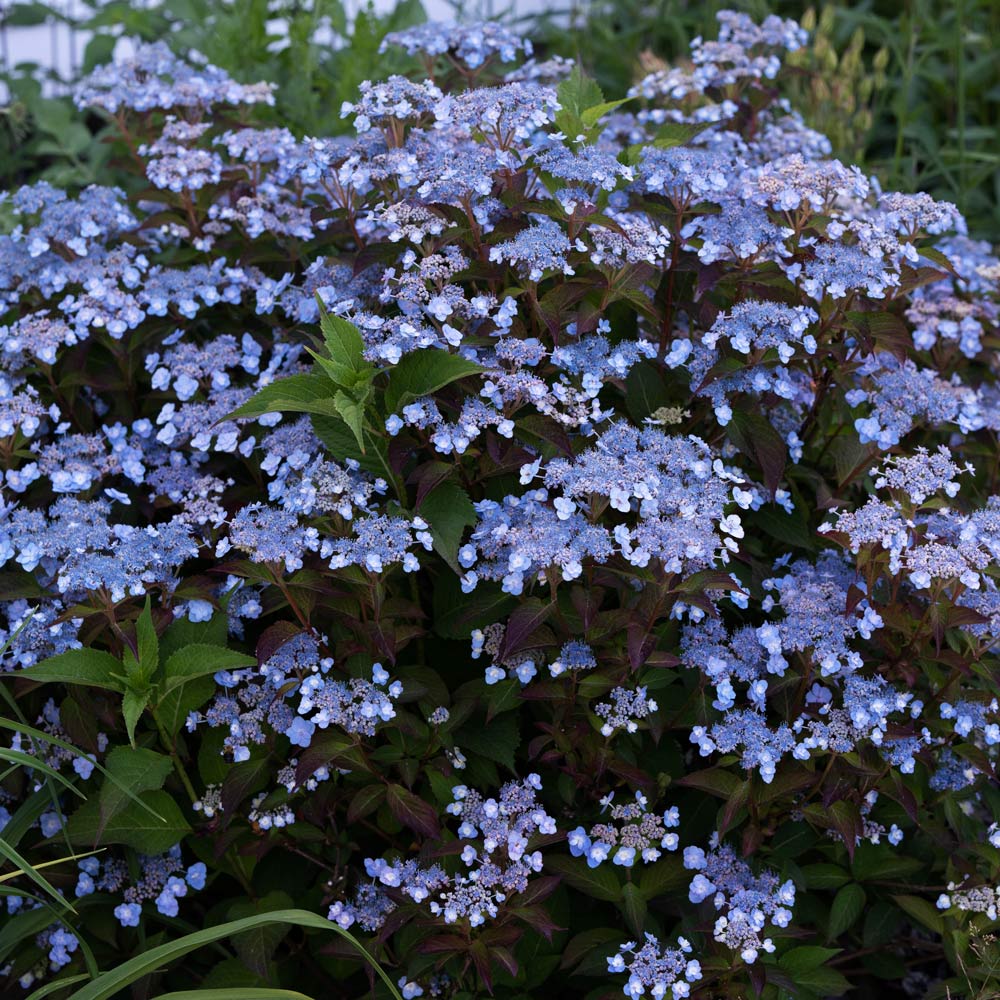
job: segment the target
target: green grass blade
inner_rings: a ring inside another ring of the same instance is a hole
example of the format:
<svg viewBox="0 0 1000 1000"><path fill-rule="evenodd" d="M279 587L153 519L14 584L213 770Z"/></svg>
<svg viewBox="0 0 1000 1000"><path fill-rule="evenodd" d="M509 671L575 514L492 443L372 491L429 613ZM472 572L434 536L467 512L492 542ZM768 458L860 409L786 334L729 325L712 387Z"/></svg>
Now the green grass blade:
<svg viewBox="0 0 1000 1000"><path fill-rule="evenodd" d="M103 974L72 994L70 1000L108 1000L124 988L152 972L204 946L235 934L272 924L281 924L334 932L349 941L351 945L372 967L386 985L394 1000L403 1000L390 978L372 956L354 936L333 922L309 911L291 909L271 912L229 922L202 930L151 949ZM241 996L246 997L246 991L241 991Z"/></svg>
<svg viewBox="0 0 1000 1000"><path fill-rule="evenodd" d="M74 794L82 798L87 797L74 784L57 770L32 755L11 749L0 748L0 760L6 760L17 766L30 768L37 771L58 782Z"/></svg>
<svg viewBox="0 0 1000 1000"><path fill-rule="evenodd" d="M25 1000L41 1000L72 985L90 978L85 973L54 980L46 983L38 989L31 993Z"/></svg>
<svg viewBox="0 0 1000 1000"><path fill-rule="evenodd" d="M23 875L32 881L51 897L57 903L75 913L73 906L42 876L17 851L2 838L0 838L0 855L15 865L20 870L9 874L9 878L18 875Z"/></svg>
<svg viewBox="0 0 1000 1000"><path fill-rule="evenodd" d="M211 988L200 990L186 990L162 995L155 1000L312 1000L308 996L296 991L273 988L262 988L230 987L228 988Z"/></svg>
<svg viewBox="0 0 1000 1000"><path fill-rule="evenodd" d="M40 869L91 856L103 852L105 848L100 848L94 850L70 855L65 857L33 865L31 869L36 871ZM4 882L21 874L26 874L22 871L11 872L0 875L0 883Z"/></svg>

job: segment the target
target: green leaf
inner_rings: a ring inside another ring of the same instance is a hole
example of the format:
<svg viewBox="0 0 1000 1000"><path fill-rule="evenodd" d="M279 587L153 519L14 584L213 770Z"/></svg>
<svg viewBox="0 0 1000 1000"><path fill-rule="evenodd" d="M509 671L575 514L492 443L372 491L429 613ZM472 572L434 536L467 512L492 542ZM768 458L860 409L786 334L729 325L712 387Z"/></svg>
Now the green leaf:
<svg viewBox="0 0 1000 1000"><path fill-rule="evenodd" d="M519 721L516 714L507 713L495 717L487 724L477 721L470 721L455 733L455 741L459 748L501 764L513 773L515 769L514 754L520 743Z"/></svg>
<svg viewBox="0 0 1000 1000"><path fill-rule="evenodd" d="M902 915L897 906L887 900L880 900L866 913L863 931L863 942L866 948L880 947L889 943L895 935L897 929L902 921Z"/></svg>
<svg viewBox="0 0 1000 1000"><path fill-rule="evenodd" d="M924 868L924 863L916 858L905 856L883 844L875 845L863 842L857 849L852 865L852 872L858 881L876 881L899 880L916 873Z"/></svg>
<svg viewBox="0 0 1000 1000"><path fill-rule="evenodd" d="M561 968L565 970L578 966L596 953L602 964L598 974L606 973L606 960L605 953L611 954L621 942L622 936L620 929L604 928L594 928L582 932L574 936L562 950Z"/></svg>
<svg viewBox="0 0 1000 1000"><path fill-rule="evenodd" d="M627 882L622 888L621 893L622 897L619 906L631 932L637 936L642 936L647 909L646 900L636 885Z"/></svg>
<svg viewBox="0 0 1000 1000"><path fill-rule="evenodd" d="M170 737L174 737L184 725L190 713L201 707L212 698L216 690L215 680L209 676L203 676L186 682L171 689L166 695L161 697L155 711L155 716L161 726Z"/></svg>
<svg viewBox="0 0 1000 1000"><path fill-rule="evenodd" d="M296 991L276 988L234 987L224 987L193 990L178 991L160 995L156 1000L312 1000L307 996Z"/></svg>
<svg viewBox="0 0 1000 1000"><path fill-rule="evenodd" d="M650 865L644 866L639 877L639 888L644 898L650 901L658 897L672 893L688 885L690 879L680 858L668 856L664 856Z"/></svg>
<svg viewBox="0 0 1000 1000"><path fill-rule="evenodd" d="M239 408L226 415L223 420L256 417L269 413L298 412L331 416L339 415L333 400L336 387L326 376L315 374L295 374L279 380L263 388Z"/></svg>
<svg viewBox="0 0 1000 1000"><path fill-rule="evenodd" d="M144 608L136 623L136 634L140 672L140 676L144 685L148 684L155 674L159 663L159 640L152 619L150 598L147 596Z"/></svg>
<svg viewBox="0 0 1000 1000"><path fill-rule="evenodd" d="M161 854L177 843L191 830L173 798L166 791L152 790L144 793L102 824L98 800L89 800L69 817L66 829L70 844L89 847L97 844L124 844L146 854Z"/></svg>
<svg viewBox="0 0 1000 1000"><path fill-rule="evenodd" d="M221 786L221 798L223 811L228 814L234 813L239 805L250 795L260 791L268 784L269 767L266 756L261 755L235 764L229 767Z"/></svg>
<svg viewBox="0 0 1000 1000"><path fill-rule="evenodd" d="M254 916L208 928L184 936L153 948L148 948L141 954L123 963L113 970L102 974L79 990L73 993L69 1000L109 1000L121 990L167 964L183 957L199 948L239 933L272 923L277 923L335 933L349 941L351 945L371 966L384 982L393 1000L403 1000L392 980L354 936L335 923L309 911L293 909ZM252 1000L252 992L241 988L240 1000Z"/></svg>
<svg viewBox="0 0 1000 1000"><path fill-rule="evenodd" d="M166 661L176 652L186 646L193 645L225 646L228 634L226 612L224 610L215 612L208 622L192 622L186 617L177 618L167 628L161 637L160 644L161 657ZM223 597L223 603L228 603L227 598Z"/></svg>
<svg viewBox="0 0 1000 1000"><path fill-rule="evenodd" d="M394 818L416 832L426 837L436 837L440 832L437 810L401 785L390 783L386 788L386 801Z"/></svg>
<svg viewBox="0 0 1000 1000"><path fill-rule="evenodd" d="M122 711L130 744L135 748L135 729L139 719L149 703L151 691L148 687L143 690L134 690L130 688L124 694L122 704Z"/></svg>
<svg viewBox="0 0 1000 1000"><path fill-rule="evenodd" d="M460 356L441 349L432 348L407 353L388 373L389 382L383 398L387 414L395 413L412 400L430 395L454 381L483 371L482 367Z"/></svg>
<svg viewBox="0 0 1000 1000"><path fill-rule="evenodd" d="M839 996L851 989L851 983L837 970L830 968L818 968L807 972L803 972L796 975L796 986L824 997L830 997Z"/></svg>
<svg viewBox="0 0 1000 1000"><path fill-rule="evenodd" d="M467 641L469 632L475 627L483 627L508 615L516 603L513 597L501 591L499 586L486 581L482 582L471 594L463 594L457 576L447 573L434 589L434 604L433 625L435 633L443 638Z"/></svg>
<svg viewBox="0 0 1000 1000"><path fill-rule="evenodd" d="M935 264L939 265L955 277L959 277L954 264L948 256L936 248L928 246L919 249L920 256Z"/></svg>
<svg viewBox="0 0 1000 1000"><path fill-rule="evenodd" d="M602 865L596 868L590 868L582 858L573 858L562 855L555 855L545 859L545 870L561 876L568 885L587 896L607 902L619 902L622 898L622 887L611 865Z"/></svg>
<svg viewBox="0 0 1000 1000"><path fill-rule="evenodd" d="M575 63L570 74L557 88L557 98L560 108L555 117L556 126L566 137L569 141L574 141L579 135L586 135L589 129L583 117L587 110L598 108L604 103L604 96L597 82L585 74L579 63Z"/></svg>
<svg viewBox="0 0 1000 1000"><path fill-rule="evenodd" d="M521 692L522 686L516 678L509 678L490 686L485 696L485 702L487 709L487 719L488 723L497 715L517 708L521 703Z"/></svg>
<svg viewBox="0 0 1000 1000"><path fill-rule="evenodd" d="M745 411L736 409L733 413L731 421L727 428L728 436L735 446L759 467L763 475L763 481L773 498L783 476L787 460L787 446L770 421L755 411Z"/></svg>
<svg viewBox="0 0 1000 1000"><path fill-rule="evenodd" d="M843 868L831 863L817 863L803 866L802 871L808 889L824 889L839 888L851 880L850 874Z"/></svg>
<svg viewBox="0 0 1000 1000"><path fill-rule="evenodd" d="M667 384L660 369L650 362L643 362L633 367L626 380L625 387L625 401L629 413L635 421L640 422L653 415L657 410L670 405L671 400Z"/></svg>
<svg viewBox="0 0 1000 1000"><path fill-rule="evenodd" d="M340 461L349 458L356 460L363 469L387 480L392 486L398 498L402 499L405 495L405 487L401 482L389 460L385 439L375 435L369 430L365 432L366 451L362 451L358 446L353 432L339 416L326 416L313 414L311 418L312 428L331 455Z"/></svg>
<svg viewBox="0 0 1000 1000"><path fill-rule="evenodd" d="M720 798L728 800L737 794L743 783L737 776L721 767L715 767L691 773L678 780L678 784L687 787L692 787L709 793Z"/></svg>
<svg viewBox="0 0 1000 1000"><path fill-rule="evenodd" d="M686 123L678 122L666 122L658 128L653 141L653 147L661 149L666 149L686 144L702 132L718 123L715 122Z"/></svg>
<svg viewBox="0 0 1000 1000"><path fill-rule="evenodd" d="M330 357L330 364L323 366L339 386L351 387L374 372L374 367L363 359L364 345L363 338L356 326L341 317L328 313L321 303L321 329L324 335L324 342Z"/></svg>
<svg viewBox="0 0 1000 1000"><path fill-rule="evenodd" d="M828 939L832 940L838 937L854 924L863 911L866 900L865 890L858 884L852 882L840 888L835 896L831 909L827 932Z"/></svg>
<svg viewBox="0 0 1000 1000"><path fill-rule="evenodd" d="M456 572L460 572L457 556L465 528L476 524L475 509L465 490L455 482L445 481L433 489L424 499L417 511L430 525L435 549Z"/></svg>
<svg viewBox="0 0 1000 1000"><path fill-rule="evenodd" d="M259 926L236 935L232 939L234 948L245 966L266 981L268 974L268 966L275 951L289 931L288 925L276 924ZM293 905L293 901L287 893L279 890L268 893L259 900L239 902L230 907L227 916L232 920L263 913L280 911Z"/></svg>
<svg viewBox="0 0 1000 1000"><path fill-rule="evenodd" d="M610 101L604 101L587 108L581 113L580 118L584 125L589 131L605 115L632 99L627 97Z"/></svg>
<svg viewBox="0 0 1000 1000"><path fill-rule="evenodd" d="M778 960L779 967L794 976L819 967L835 956L840 953L841 949L816 946L803 946L793 948L781 956Z"/></svg>
<svg viewBox="0 0 1000 1000"><path fill-rule="evenodd" d="M41 683L60 683L101 688L119 692L123 690L122 683L113 675L121 673L121 662L109 653L91 649L81 648L60 653L37 664L19 671L18 677Z"/></svg>
<svg viewBox="0 0 1000 1000"><path fill-rule="evenodd" d="M943 917L940 912L927 900L917 896L905 895L894 895L893 899L902 910L915 921L936 934L940 935L944 933L945 926Z"/></svg>
<svg viewBox="0 0 1000 1000"><path fill-rule="evenodd" d="M347 813L347 825L353 825L377 809L386 800L386 786L379 784L370 784L364 786L356 792L348 806ZM446 801L451 801L450 788L449 795Z"/></svg>
<svg viewBox="0 0 1000 1000"><path fill-rule="evenodd" d="M364 403L354 398L343 390L337 390L334 397L334 404L340 416L353 433L362 454L366 452L364 437L365 422L364 418L365 410Z"/></svg>
<svg viewBox="0 0 1000 1000"><path fill-rule="evenodd" d="M219 671L255 666L257 662L256 658L225 647L196 643L180 648L168 658L164 666L164 679L160 686L160 694L161 698L177 687L195 678L212 675Z"/></svg>
<svg viewBox="0 0 1000 1000"><path fill-rule="evenodd" d="M161 788L172 768L172 762L165 756L148 749L119 746L111 750L105 762L110 777L103 782L98 798L99 808L99 833L103 831L109 820L132 802L131 796L137 796L144 792Z"/></svg>

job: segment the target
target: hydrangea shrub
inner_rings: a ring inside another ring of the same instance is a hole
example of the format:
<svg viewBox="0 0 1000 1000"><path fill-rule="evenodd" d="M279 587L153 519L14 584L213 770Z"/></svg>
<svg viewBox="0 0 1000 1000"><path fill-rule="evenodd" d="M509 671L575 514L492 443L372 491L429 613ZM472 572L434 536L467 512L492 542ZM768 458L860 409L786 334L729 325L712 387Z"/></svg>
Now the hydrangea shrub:
<svg viewBox="0 0 1000 1000"><path fill-rule="evenodd" d="M343 111L354 137L304 138L253 122L274 93L152 45L84 80L76 101L109 115L135 184L67 194L41 182L0 201L0 419L3 672L22 725L9 745L22 766L0 782L4 842L37 861L100 849L45 870L63 910L22 879L5 899L0 959L12 984L107 968L192 929L296 906L356 935L405 997L831 997L852 989L989 995L1000 873L996 640L1000 636L996 256L968 238L958 210L921 194L886 193L859 169L838 161L783 97L783 58L807 41L795 22L722 12L717 41L695 40L688 63L651 73L623 100L609 100L567 59L532 60L530 44L498 24L420 26L386 39L423 63L425 75L367 83ZM156 973L154 989L281 986L318 996L391 995L346 941L283 926Z"/></svg>

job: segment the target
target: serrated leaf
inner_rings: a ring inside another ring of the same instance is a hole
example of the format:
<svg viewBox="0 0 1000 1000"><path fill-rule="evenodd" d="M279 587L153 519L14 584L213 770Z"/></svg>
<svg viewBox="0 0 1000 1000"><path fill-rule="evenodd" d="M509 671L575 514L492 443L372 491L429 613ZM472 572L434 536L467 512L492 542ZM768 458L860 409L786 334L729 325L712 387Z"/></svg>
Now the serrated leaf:
<svg viewBox="0 0 1000 1000"><path fill-rule="evenodd" d="M666 122L658 128L652 144L655 148L666 149L686 144L702 132L719 123L715 122L685 123L681 122Z"/></svg>
<svg viewBox="0 0 1000 1000"><path fill-rule="evenodd" d="M799 973L796 977L796 987L824 997L834 997L839 996L851 989L851 983L837 970L830 968L818 968L807 972Z"/></svg>
<svg viewBox="0 0 1000 1000"><path fill-rule="evenodd" d="M622 888L621 893L622 897L619 906L625 919L626 923L634 935L642 936L647 909L645 898L636 885L632 883L626 883Z"/></svg>
<svg viewBox="0 0 1000 1000"><path fill-rule="evenodd" d="M197 643L185 646L170 655L164 665L164 679L160 686L160 694L161 698L177 687L193 679L214 674L220 671L257 666L256 658L225 647Z"/></svg>
<svg viewBox="0 0 1000 1000"><path fill-rule="evenodd" d="M808 889L823 889L838 888L848 883L851 879L850 874L839 866L829 863L818 863L803 866L802 871Z"/></svg>
<svg viewBox="0 0 1000 1000"><path fill-rule="evenodd" d="M385 791L387 804L395 819L423 836L432 837L439 835L440 827L436 810L417 796L399 784L389 784Z"/></svg>
<svg viewBox="0 0 1000 1000"><path fill-rule="evenodd" d="M627 377L625 385L625 401L629 413L635 421L641 422L661 408L669 406L671 402L669 390L661 370L651 363L647 361L634 366Z"/></svg>
<svg viewBox="0 0 1000 1000"><path fill-rule="evenodd" d="M94 687L121 692L124 685L113 675L122 673L121 662L109 653L91 649L81 648L60 653L35 665L18 671L18 677L40 683L60 683Z"/></svg>
<svg viewBox="0 0 1000 1000"><path fill-rule="evenodd" d="M270 773L270 769L265 755L233 764L223 781L220 792L222 808L225 813L232 814L236 812L240 804L250 795L262 790L267 786Z"/></svg>
<svg viewBox="0 0 1000 1000"><path fill-rule="evenodd" d="M854 924L863 911L866 900L865 890L858 884L852 882L840 888L835 896L831 909L827 930L827 938L832 940L837 938Z"/></svg>
<svg viewBox="0 0 1000 1000"><path fill-rule="evenodd" d="M105 764L110 777L103 782L98 798L99 812L97 831L99 837L113 817L134 802L130 796L161 788L172 768L172 761L167 757L148 749L120 746L112 749L107 756Z"/></svg>
<svg viewBox="0 0 1000 1000"><path fill-rule="evenodd" d="M156 672L159 662L159 640L152 620L150 599L147 595L144 607L136 623L136 639L138 654L139 676L143 685L147 685L152 679Z"/></svg>
<svg viewBox="0 0 1000 1000"><path fill-rule="evenodd" d="M395 413L413 400L430 395L456 380L484 371L481 366L445 350L430 348L407 353L388 373L389 382L384 395L384 404L388 414Z"/></svg>
<svg viewBox="0 0 1000 1000"><path fill-rule="evenodd" d="M456 572L460 572L457 556L465 529L475 524L477 519L474 507L466 492L456 483L448 481L441 483L428 494L418 508L419 515L427 521L430 527L435 549Z"/></svg>
<svg viewBox="0 0 1000 1000"><path fill-rule="evenodd" d="M232 943L242 962L259 977L266 979L268 974L268 965L273 954L290 929L286 924L263 924L233 936ZM293 900L287 893L279 890L268 893L256 901L239 902L230 907L227 916L231 919L240 919L254 915L279 911L291 907Z"/></svg>
<svg viewBox="0 0 1000 1000"><path fill-rule="evenodd" d="M517 602L512 596L501 591L498 585L484 581L470 594L463 594L457 576L448 573L435 587L433 625L435 633L443 638L468 641L469 632L476 627L484 627L492 622L505 619Z"/></svg>
<svg viewBox="0 0 1000 1000"><path fill-rule="evenodd" d="M610 101L603 101L585 109L580 116L581 120L588 130L598 123L600 119L611 111L633 99L627 97Z"/></svg>
<svg viewBox="0 0 1000 1000"><path fill-rule="evenodd" d="M887 900L880 900L866 913L863 931L863 943L866 948L880 947L890 942L895 935L897 929L902 921L902 915L897 906Z"/></svg>
<svg viewBox="0 0 1000 1000"><path fill-rule="evenodd" d="M495 717L487 724L477 721L473 721L465 725L455 733L455 741L459 748L503 765L511 772L515 771L514 753L520 743L519 721L516 714L506 713Z"/></svg>
<svg viewBox="0 0 1000 1000"><path fill-rule="evenodd" d="M917 896L903 894L905 895L894 895L893 898L899 907L909 916L924 927L939 935L944 933L944 920L940 912L927 900Z"/></svg>
<svg viewBox="0 0 1000 1000"><path fill-rule="evenodd" d="M754 462L761 471L764 483L773 498L783 476L787 460L787 445L768 420L755 411L747 411L735 409L727 429L728 437L740 451Z"/></svg>
<svg viewBox="0 0 1000 1000"><path fill-rule="evenodd" d="M139 719L149 703L150 695L150 689L136 690L129 688L124 693L122 703L122 711L128 737L130 744L135 748L135 730Z"/></svg>
<svg viewBox="0 0 1000 1000"><path fill-rule="evenodd" d="M835 956L840 953L841 949L816 946L801 946L790 949L778 959L778 966L794 976L819 967Z"/></svg>
<svg viewBox="0 0 1000 1000"><path fill-rule="evenodd" d="M487 719L488 723L496 716L504 712L517 708L521 701L521 692L522 686L516 678L509 678L490 686L486 694L485 701L487 708Z"/></svg>
<svg viewBox="0 0 1000 1000"><path fill-rule="evenodd" d="M326 376L315 374L296 374L280 379L258 391L251 399L221 419L226 420L255 417L270 413L297 412L330 416L339 416L333 397L337 389Z"/></svg>
<svg viewBox="0 0 1000 1000"><path fill-rule="evenodd" d="M644 866L639 877L639 888L644 898L649 901L666 894L671 893L686 887L690 881L690 877L684 868L682 859L675 856L665 856L650 864Z"/></svg>
<svg viewBox="0 0 1000 1000"><path fill-rule="evenodd" d="M601 955L602 961L607 962L603 955L613 953L621 942L622 935L620 930L609 928L597 928L584 931L573 937L562 951L561 969L570 969L579 964L596 951Z"/></svg>
<svg viewBox="0 0 1000 1000"><path fill-rule="evenodd" d="M191 830L173 798L163 790L152 790L138 796L139 801L130 801L129 805L111 817L102 828L99 803L96 799L89 800L69 817L66 829L70 844L91 847L97 844L124 844L146 854L161 854L177 843Z"/></svg>
<svg viewBox="0 0 1000 1000"><path fill-rule="evenodd" d="M175 736L185 724L190 713L202 707L215 694L216 686L213 677L205 676L190 680L173 688L165 695L161 697L156 709L156 718L170 737Z"/></svg>
<svg viewBox="0 0 1000 1000"><path fill-rule="evenodd" d="M386 795L385 786L380 784L371 784L363 787L357 791L348 806L347 815L347 824L354 824L376 810L385 801ZM447 801L451 801L450 795Z"/></svg>
<svg viewBox="0 0 1000 1000"><path fill-rule="evenodd" d="M574 141L578 136L587 132L588 128L582 117L587 109L599 107L604 101L604 96L597 82L584 73L577 62L568 77L557 87L557 98L560 108L555 117L556 126L570 141Z"/></svg>
<svg viewBox="0 0 1000 1000"><path fill-rule="evenodd" d="M678 780L678 784L687 787L693 787L724 799L729 799L737 793L743 783L737 776L722 768L710 768L686 775Z"/></svg>
<svg viewBox="0 0 1000 1000"><path fill-rule="evenodd" d="M364 358L364 340L356 326L343 318L327 312L321 305L321 319L320 324L324 337L324 343L330 358L333 370L342 374L334 380L341 385L350 387L374 369Z"/></svg>
<svg viewBox="0 0 1000 1000"><path fill-rule="evenodd" d="M310 419L314 431L332 456L341 462L346 458L354 459L363 469L387 480L392 486L398 497L405 497L405 490L390 462L384 438L375 435L368 429L364 434L366 451L362 452L358 446L353 432L338 415L328 416L313 414Z"/></svg>
<svg viewBox="0 0 1000 1000"><path fill-rule="evenodd" d="M352 432L362 454L366 453L364 430L365 430L365 422L364 418L365 410L364 403L355 398L343 390L337 390L334 396L334 404L339 415Z"/></svg>
<svg viewBox="0 0 1000 1000"><path fill-rule="evenodd" d="M574 858L561 855L554 855L545 859L545 871L560 875L566 884L587 896L607 902L619 902L622 897L622 888L617 876L610 865L602 865L591 869L582 858Z"/></svg>
<svg viewBox="0 0 1000 1000"><path fill-rule="evenodd" d="M210 620L203 622L192 622L186 617L176 618L166 629L160 638L160 658L165 662L177 651L188 645L203 645L224 647L228 637L227 616L224 610L215 612ZM228 604L228 598L224 597L222 601Z"/></svg>

